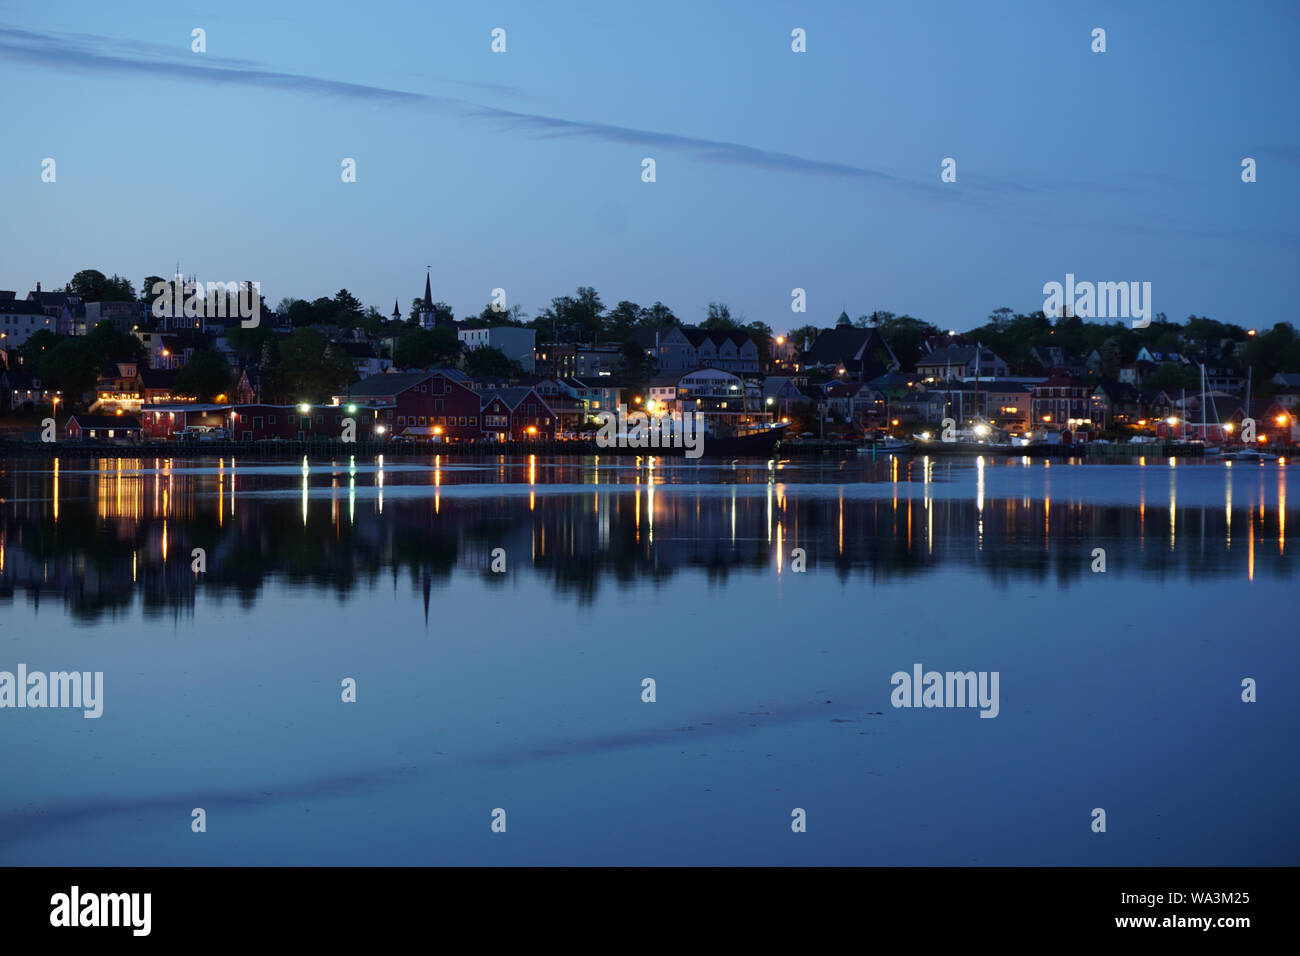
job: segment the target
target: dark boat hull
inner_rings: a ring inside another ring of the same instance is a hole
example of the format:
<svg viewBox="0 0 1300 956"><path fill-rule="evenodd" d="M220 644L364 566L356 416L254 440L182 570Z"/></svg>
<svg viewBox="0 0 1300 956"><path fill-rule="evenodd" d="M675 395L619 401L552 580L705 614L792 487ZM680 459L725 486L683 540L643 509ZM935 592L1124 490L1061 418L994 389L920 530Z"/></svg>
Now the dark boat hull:
<svg viewBox="0 0 1300 956"><path fill-rule="evenodd" d="M774 428L739 436L714 437L707 435L703 436L700 458L770 457L775 452L785 432L784 425ZM607 455L675 458L688 457L686 449L679 447L643 448L621 447L604 447L595 452L603 457Z"/></svg>

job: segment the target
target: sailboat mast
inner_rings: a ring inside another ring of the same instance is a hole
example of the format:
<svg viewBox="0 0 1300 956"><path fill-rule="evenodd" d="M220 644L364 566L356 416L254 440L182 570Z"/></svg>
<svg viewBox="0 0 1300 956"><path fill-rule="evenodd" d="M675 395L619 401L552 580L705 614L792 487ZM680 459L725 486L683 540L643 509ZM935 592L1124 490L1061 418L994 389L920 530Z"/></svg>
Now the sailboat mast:
<svg viewBox="0 0 1300 956"><path fill-rule="evenodd" d="M1202 393L1201 397L1202 415L1202 431L1201 438L1206 441L1207 431L1206 392L1206 374L1203 362L1200 367L1201 375L1201 389Z"/></svg>

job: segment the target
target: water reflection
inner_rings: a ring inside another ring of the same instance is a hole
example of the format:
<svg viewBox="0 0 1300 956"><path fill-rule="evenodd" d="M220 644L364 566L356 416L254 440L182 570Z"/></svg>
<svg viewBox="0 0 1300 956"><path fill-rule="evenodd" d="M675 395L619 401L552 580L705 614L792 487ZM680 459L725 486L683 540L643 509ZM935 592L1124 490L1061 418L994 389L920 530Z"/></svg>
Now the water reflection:
<svg viewBox="0 0 1300 956"><path fill-rule="evenodd" d="M995 459L737 463L707 467L656 459L555 460L530 457L466 462L307 461L299 467L219 459L195 462L115 458L47 463L12 461L0 465L0 598L21 592L34 604L54 598L78 618L93 619L140 602L147 614L187 611L200 591L253 604L269 581L330 591L343 598L388 576L405 579L426 604L458 574L503 584L487 570L492 548L530 558L511 562L512 572L541 576L559 592L588 603L603 586L665 581L678 574L702 573L722 585L733 575L782 574L795 547L805 550L808 572L879 581L949 568L970 571L1002 587L1017 579L1068 584L1089 574L1092 548L1106 547L1108 572L1148 577L1291 576L1285 552L1286 466L1149 463L1108 466ZM1167 503L1148 503L1146 482L1167 471ZM206 551L206 574L190 569L195 547ZM1247 536L1246 554L1234 549L1234 522Z"/></svg>

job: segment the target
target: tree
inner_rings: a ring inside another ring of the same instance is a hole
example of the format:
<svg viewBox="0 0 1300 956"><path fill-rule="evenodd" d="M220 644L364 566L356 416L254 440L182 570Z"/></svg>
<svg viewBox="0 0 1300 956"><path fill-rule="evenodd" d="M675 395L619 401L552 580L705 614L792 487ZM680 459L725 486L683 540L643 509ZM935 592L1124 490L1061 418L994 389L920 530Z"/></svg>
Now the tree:
<svg viewBox="0 0 1300 956"><path fill-rule="evenodd" d="M273 329L268 325L260 324L256 327L245 328L241 325L236 325L226 331L226 339L228 344L235 352L239 361L243 363L255 361L262 353L266 344L277 337Z"/></svg>
<svg viewBox="0 0 1300 956"><path fill-rule="evenodd" d="M288 315L294 328L302 328L313 324L314 318L314 312L312 304L303 300L293 300L288 310Z"/></svg>
<svg viewBox="0 0 1300 956"><path fill-rule="evenodd" d="M909 368L913 367L922 354L923 344L926 337L938 334L940 330L932 324L907 315L901 315L883 321L876 327L899 361L902 367Z"/></svg>
<svg viewBox="0 0 1300 956"><path fill-rule="evenodd" d="M895 318L895 314L891 312L878 310L866 315L860 316L852 323L859 328L878 327L883 323Z"/></svg>
<svg viewBox="0 0 1300 956"><path fill-rule="evenodd" d="M274 391L287 403L308 402L319 402L340 391L353 380L355 374L350 361L345 356L334 354L325 336L315 329L298 328L279 344L279 362L271 371L270 377Z"/></svg>
<svg viewBox="0 0 1300 956"><path fill-rule="evenodd" d="M63 339L50 329L46 328L41 328L31 335L20 349L21 364L28 369L37 369L43 353L56 347Z"/></svg>
<svg viewBox="0 0 1300 956"><path fill-rule="evenodd" d="M58 344L42 353L36 368L36 373L44 387L62 391L69 405L81 403L85 395L94 389L99 377L102 357L95 354L83 337L62 337Z"/></svg>
<svg viewBox="0 0 1300 956"><path fill-rule="evenodd" d="M638 319L638 325L645 327L678 327L682 325L681 320L672 312L670 308L657 300L653 305L642 309Z"/></svg>
<svg viewBox="0 0 1300 956"><path fill-rule="evenodd" d="M132 302L136 301L135 291L130 281L124 277L114 274L113 276L105 280L104 286L101 292L101 302Z"/></svg>
<svg viewBox="0 0 1300 956"><path fill-rule="evenodd" d="M517 378L524 372L519 363L508 358L501 350L491 347L480 347L469 350L465 355L465 370L473 378L492 377Z"/></svg>
<svg viewBox="0 0 1300 956"><path fill-rule="evenodd" d="M1113 336L1106 339L1098 349L1100 360L1100 372L1102 377L1106 379L1115 379L1123 362L1123 358L1118 338Z"/></svg>
<svg viewBox="0 0 1300 956"><path fill-rule="evenodd" d="M637 326L643 311L636 303L626 300L622 300L606 315L606 334L616 340L625 340Z"/></svg>
<svg viewBox="0 0 1300 956"><path fill-rule="evenodd" d="M516 305L504 310L498 310L489 302L478 315L464 320L459 324L462 329L479 329L503 326L525 327L523 320L525 314L521 306Z"/></svg>
<svg viewBox="0 0 1300 956"><path fill-rule="evenodd" d="M740 323L732 317L728 306L724 303L710 302L707 307L707 318L698 326L703 329L734 329L740 327Z"/></svg>
<svg viewBox="0 0 1300 956"><path fill-rule="evenodd" d="M794 360L797 364L802 364L804 354L806 350L805 346L811 346L821 330L817 326L809 324L796 328L788 333L787 340L793 347Z"/></svg>
<svg viewBox="0 0 1300 956"><path fill-rule="evenodd" d="M1148 390L1164 390L1172 396L1177 392L1185 388L1199 389L1199 369L1194 366L1182 366L1175 363L1163 363L1146 379L1145 386Z"/></svg>
<svg viewBox="0 0 1300 956"><path fill-rule="evenodd" d="M153 290L158 283L168 283L162 276L150 275L144 278L140 288L138 299L143 302L152 302L156 297Z"/></svg>
<svg viewBox="0 0 1300 956"><path fill-rule="evenodd" d="M113 371L112 363L117 360L127 360L141 363L147 358L147 351L141 341L134 334L118 331L110 322L100 321L84 339L87 347L96 357L105 372Z"/></svg>
<svg viewBox="0 0 1300 956"><path fill-rule="evenodd" d="M644 349L634 341L629 340L624 343L621 350L623 362L623 384L628 393L646 395L649 376L649 369Z"/></svg>
<svg viewBox="0 0 1300 956"><path fill-rule="evenodd" d="M745 326L744 329L755 343L758 351L760 369L765 369L769 367L771 359L772 330L768 325L760 321L754 321Z"/></svg>
<svg viewBox="0 0 1300 956"><path fill-rule="evenodd" d="M77 294L83 302L95 302L102 301L102 296L107 279L102 272L92 269L86 269L76 273L70 282L73 292Z"/></svg>
<svg viewBox="0 0 1300 956"><path fill-rule="evenodd" d="M30 364L45 386L62 391L70 404L80 402L84 395L93 391L101 374L113 371L113 361L118 360L143 361L145 354L144 346L134 335L118 332L110 323L101 322L86 336L61 336L44 335L49 330L39 330L29 341L30 348L24 350L24 365Z"/></svg>
<svg viewBox="0 0 1300 956"><path fill-rule="evenodd" d="M362 303L345 288L339 290L332 299L336 314L343 318L351 319L361 317Z"/></svg>
<svg viewBox="0 0 1300 956"><path fill-rule="evenodd" d="M394 351L394 364L400 368L426 368L432 366L454 364L460 355L461 345L454 330L449 327L443 326L432 329L412 328L403 331L398 338Z"/></svg>
<svg viewBox="0 0 1300 956"><path fill-rule="evenodd" d="M583 334L590 334L593 340L602 332L602 318L605 308L595 289L591 287L578 287L571 318L576 324Z"/></svg>
<svg viewBox="0 0 1300 956"><path fill-rule="evenodd" d="M176 383L177 390L185 394L194 395L199 402L211 402L219 396L230 392L233 381L233 373L224 355L215 349L205 349L195 352L177 374Z"/></svg>

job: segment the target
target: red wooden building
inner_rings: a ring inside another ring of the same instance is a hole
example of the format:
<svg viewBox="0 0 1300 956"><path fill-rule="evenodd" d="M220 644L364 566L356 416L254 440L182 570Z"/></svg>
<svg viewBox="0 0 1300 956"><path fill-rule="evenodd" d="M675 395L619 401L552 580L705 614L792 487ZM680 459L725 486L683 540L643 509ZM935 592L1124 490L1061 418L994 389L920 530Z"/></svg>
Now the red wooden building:
<svg viewBox="0 0 1300 956"><path fill-rule="evenodd" d="M466 377L455 369L379 374L349 386L345 393L333 397L342 405L355 403L373 407L388 434L401 434L409 427L442 427L442 440L474 440L482 437L480 395L470 387Z"/></svg>
<svg viewBox="0 0 1300 956"><path fill-rule="evenodd" d="M252 404L229 406L226 416L230 436L239 441L337 439L343 436L345 419L352 419L355 423L354 439L361 440L384 437L389 431L376 433L376 409L354 402L337 405L286 405Z"/></svg>
<svg viewBox="0 0 1300 956"><path fill-rule="evenodd" d="M498 441L554 440L558 427L558 417L533 387L511 387L507 388L481 390L482 410L482 438Z"/></svg>

